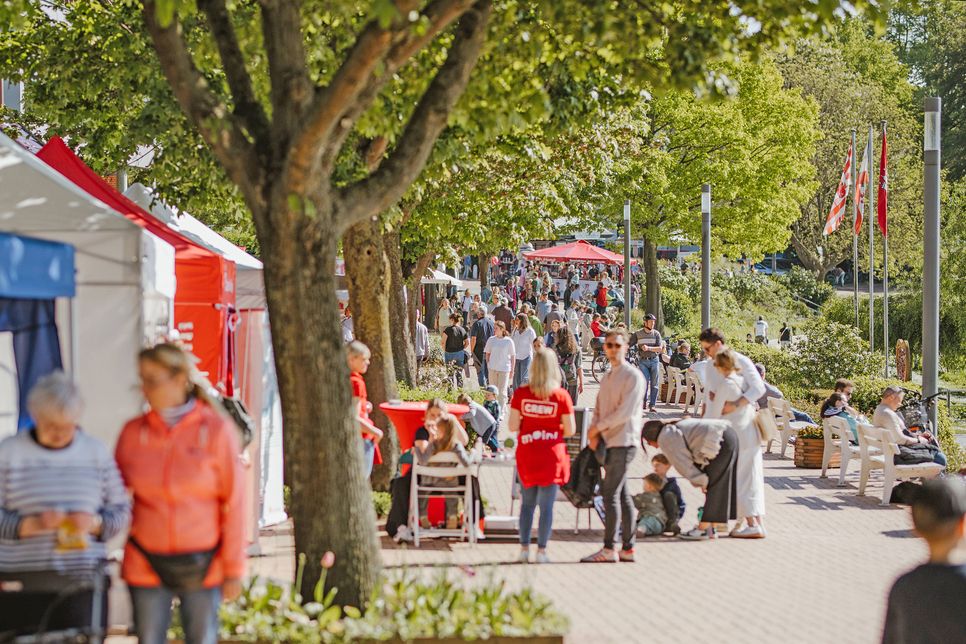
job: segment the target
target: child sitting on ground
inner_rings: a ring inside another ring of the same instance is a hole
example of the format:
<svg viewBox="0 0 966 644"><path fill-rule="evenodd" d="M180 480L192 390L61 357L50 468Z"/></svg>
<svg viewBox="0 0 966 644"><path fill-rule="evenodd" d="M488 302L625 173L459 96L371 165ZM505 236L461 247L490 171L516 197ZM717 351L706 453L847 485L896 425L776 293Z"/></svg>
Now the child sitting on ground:
<svg viewBox="0 0 966 644"><path fill-rule="evenodd" d="M475 432L479 437L483 445L487 446L494 454L499 451L497 436L498 425L495 419L485 407L471 399L467 394L462 393L457 397L457 402L468 406L469 410L462 418Z"/></svg>
<svg viewBox="0 0 966 644"><path fill-rule="evenodd" d="M659 535L663 533L668 520L668 515L660 491L665 482L663 478L656 474L652 473L644 476L644 493L633 496L633 501L638 513L638 529L644 536Z"/></svg>
<svg viewBox="0 0 966 644"><path fill-rule="evenodd" d="M950 556L962 540L966 526L966 485L958 476L926 481L912 503L912 519L915 532L927 542L930 554L929 561L901 576L894 584L888 598L888 605L882 642L886 644L913 642L947 642L962 641L966 628L966 613L963 609L962 597L966 597L966 565L952 563Z"/></svg>
<svg viewBox="0 0 966 644"><path fill-rule="evenodd" d="M675 477L668 477L670 466L668 459L664 454L659 453L652 456L651 463L655 473L666 481L660 491L668 517L665 531L677 534L681 531L678 522L684 515L686 506L679 486Z"/></svg>
<svg viewBox="0 0 966 644"><path fill-rule="evenodd" d="M476 460L475 455L467 452L464 446L457 438L460 426L456 417L445 411L436 421L435 430L424 446L414 446L414 455L418 464L422 466L433 465L429 462L433 456L447 452L455 453L461 465L468 466ZM458 477L438 477L422 476L419 484L430 487L454 487L458 485ZM457 505L458 499L454 497L447 497L445 501L446 509L446 529L454 529L458 527ZM428 504L428 497L421 497L419 501L420 525L424 528L429 528L430 524L426 512ZM452 466L448 464L438 464L442 467Z"/></svg>

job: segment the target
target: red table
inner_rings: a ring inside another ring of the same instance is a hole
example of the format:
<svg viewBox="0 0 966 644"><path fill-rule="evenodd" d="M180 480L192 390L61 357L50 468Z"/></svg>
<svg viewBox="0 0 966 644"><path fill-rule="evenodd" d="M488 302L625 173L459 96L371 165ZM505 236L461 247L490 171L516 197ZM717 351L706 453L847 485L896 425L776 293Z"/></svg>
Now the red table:
<svg viewBox="0 0 966 644"><path fill-rule="evenodd" d="M398 403L386 402L379 405L380 410L384 412L396 429L401 452L413 447L415 433L424 423L425 413L428 406L428 401L406 401ZM446 407L448 412L454 415L463 425L462 416L470 410L467 405L448 403Z"/></svg>

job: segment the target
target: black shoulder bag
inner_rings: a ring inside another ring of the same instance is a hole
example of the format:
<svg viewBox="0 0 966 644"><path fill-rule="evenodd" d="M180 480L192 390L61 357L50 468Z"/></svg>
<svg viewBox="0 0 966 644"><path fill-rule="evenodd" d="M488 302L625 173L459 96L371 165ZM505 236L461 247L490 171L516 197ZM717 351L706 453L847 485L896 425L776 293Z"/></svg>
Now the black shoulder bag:
<svg viewBox="0 0 966 644"><path fill-rule="evenodd" d="M202 589L204 581L216 553L221 545L220 540L211 550L170 555L163 555L151 552L145 549L133 536L129 536L129 541L147 560L166 588L178 592L187 592Z"/></svg>

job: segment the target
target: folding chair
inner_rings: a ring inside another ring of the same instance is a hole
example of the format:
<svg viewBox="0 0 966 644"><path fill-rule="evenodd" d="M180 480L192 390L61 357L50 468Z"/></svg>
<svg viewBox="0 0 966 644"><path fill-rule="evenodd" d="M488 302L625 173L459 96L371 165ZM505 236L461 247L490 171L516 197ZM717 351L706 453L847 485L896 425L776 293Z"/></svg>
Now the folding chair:
<svg viewBox="0 0 966 644"><path fill-rule="evenodd" d="M410 501L410 526L415 547L419 547L421 536L432 537L448 537L467 538L471 544L476 544L476 510L472 496L472 478L476 473L473 466L463 466L455 454L449 452L434 455L426 466L414 461L412 471ZM464 502L463 519L461 526L457 529L435 528L420 528L419 498L430 498L435 497L462 498ZM441 486L422 482L419 478L423 477L448 478L463 477L463 483L451 486Z"/></svg>

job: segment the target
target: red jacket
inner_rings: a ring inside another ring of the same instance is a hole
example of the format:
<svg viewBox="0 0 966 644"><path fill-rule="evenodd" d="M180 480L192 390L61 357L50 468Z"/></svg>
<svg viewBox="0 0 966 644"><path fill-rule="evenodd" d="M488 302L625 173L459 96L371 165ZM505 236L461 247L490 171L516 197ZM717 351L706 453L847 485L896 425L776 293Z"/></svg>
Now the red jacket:
<svg viewBox="0 0 966 644"><path fill-rule="evenodd" d="M239 578L244 575L246 566L243 510L244 478L239 457L240 449L236 429L230 420L200 401L176 426L169 428L154 410L130 421L124 427L117 443L115 457L126 485L133 495L133 513L130 532L147 551L160 554L174 554L208 550L221 542L205 581L205 587L219 586L226 577ZM160 587L160 580L143 555L129 543L125 547L121 576L130 586Z"/></svg>
<svg viewBox="0 0 966 644"><path fill-rule="evenodd" d="M597 289L596 296L596 304L600 307L606 307L608 304L608 289L604 286L602 286Z"/></svg>

